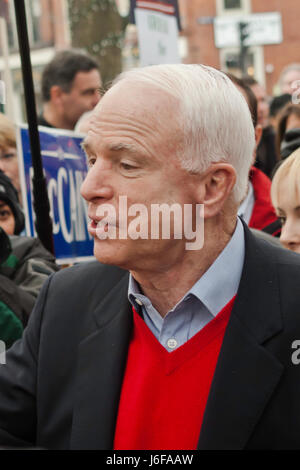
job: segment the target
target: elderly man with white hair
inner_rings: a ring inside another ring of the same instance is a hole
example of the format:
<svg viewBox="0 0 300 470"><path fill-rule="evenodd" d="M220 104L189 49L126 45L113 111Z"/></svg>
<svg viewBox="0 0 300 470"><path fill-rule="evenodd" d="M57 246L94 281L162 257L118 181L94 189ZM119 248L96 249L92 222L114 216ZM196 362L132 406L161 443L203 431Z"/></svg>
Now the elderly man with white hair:
<svg viewBox="0 0 300 470"><path fill-rule="evenodd" d="M74 266L52 276L43 288L23 337L7 354L6 364L0 368L0 446L36 446L49 449L157 450L162 449L283 449L300 447L299 357L300 329L300 257L255 237L237 216L237 209L245 195L255 142L253 125L246 101L228 77L213 68L197 65L160 65L126 72L119 77L94 110L84 145L90 169L80 191L88 203L90 235L94 237L95 261Z"/></svg>

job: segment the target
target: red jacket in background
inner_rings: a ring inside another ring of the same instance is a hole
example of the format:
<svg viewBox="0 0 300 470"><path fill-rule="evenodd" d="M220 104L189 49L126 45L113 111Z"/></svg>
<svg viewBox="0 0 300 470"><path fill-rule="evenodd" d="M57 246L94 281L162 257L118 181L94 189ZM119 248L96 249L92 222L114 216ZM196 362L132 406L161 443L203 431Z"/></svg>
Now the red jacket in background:
<svg viewBox="0 0 300 470"><path fill-rule="evenodd" d="M272 204L270 195L271 185L271 181L268 176L256 167L252 166L250 173L249 178L253 186L255 202L251 217L248 226L259 230L263 230L273 235L278 234L279 222ZM264 230L269 226L270 226L270 230ZM271 224L274 224L274 231L273 229Z"/></svg>

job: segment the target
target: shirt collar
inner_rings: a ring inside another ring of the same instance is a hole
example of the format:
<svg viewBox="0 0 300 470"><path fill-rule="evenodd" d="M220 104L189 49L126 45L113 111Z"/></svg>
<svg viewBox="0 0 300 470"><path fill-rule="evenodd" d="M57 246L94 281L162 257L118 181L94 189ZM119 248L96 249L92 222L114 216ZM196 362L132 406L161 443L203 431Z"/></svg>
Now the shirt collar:
<svg viewBox="0 0 300 470"><path fill-rule="evenodd" d="M212 315L216 316L221 310L234 296L237 292L240 280L244 262L245 251L244 230L241 220L237 217L237 222L235 230L230 240L223 250L211 266L184 296L178 304L189 295L193 295L203 303ZM128 299L138 311L140 307L139 302L143 303L146 308L152 303L146 296L142 294L138 284L130 273L128 292Z"/></svg>
<svg viewBox="0 0 300 470"><path fill-rule="evenodd" d="M247 224L248 226L252 214L255 201L254 189L252 184L250 180L248 182L248 190L247 194L245 198L241 204L238 210L238 215L243 218L243 219Z"/></svg>

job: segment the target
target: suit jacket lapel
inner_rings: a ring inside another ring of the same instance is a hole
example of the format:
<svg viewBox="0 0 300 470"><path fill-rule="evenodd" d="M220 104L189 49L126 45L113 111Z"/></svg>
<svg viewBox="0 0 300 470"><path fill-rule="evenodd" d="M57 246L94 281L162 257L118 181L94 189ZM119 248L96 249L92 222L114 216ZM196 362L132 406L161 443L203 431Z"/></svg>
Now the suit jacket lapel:
<svg viewBox="0 0 300 470"><path fill-rule="evenodd" d="M128 277L126 273L106 297L99 304L94 313L94 324L91 328L92 333L81 342L78 353L78 365L76 395L73 417L71 440L71 449L112 449L116 419L123 376L132 326L132 309L127 299Z"/></svg>
<svg viewBox="0 0 300 470"><path fill-rule="evenodd" d="M240 449L244 448L252 432L282 375L283 365L263 347L262 343L276 334L282 329L282 324L279 306L279 289L275 263L273 264L247 228L245 228L245 237L246 247L244 268L238 292L223 342L211 388L205 412L198 445L198 449ZM267 245L264 250L269 250Z"/></svg>

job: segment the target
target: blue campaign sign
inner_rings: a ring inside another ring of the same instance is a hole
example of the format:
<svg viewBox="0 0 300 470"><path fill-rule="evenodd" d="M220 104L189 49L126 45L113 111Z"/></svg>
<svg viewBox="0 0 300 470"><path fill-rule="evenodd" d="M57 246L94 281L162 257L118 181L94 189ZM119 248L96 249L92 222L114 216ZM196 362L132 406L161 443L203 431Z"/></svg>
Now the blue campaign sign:
<svg viewBox="0 0 300 470"><path fill-rule="evenodd" d="M80 195L80 187L87 172L87 164L85 154L81 148L82 136L71 131L55 129L39 126L39 131L43 164L46 180L53 224L53 230L55 254L58 262L62 264L86 260L93 258L93 240L87 229L88 219L86 203ZM36 218L33 209L32 186L32 179L33 173L28 128L24 125L18 125L18 149L20 176L26 224L26 236L36 236L34 223Z"/></svg>

